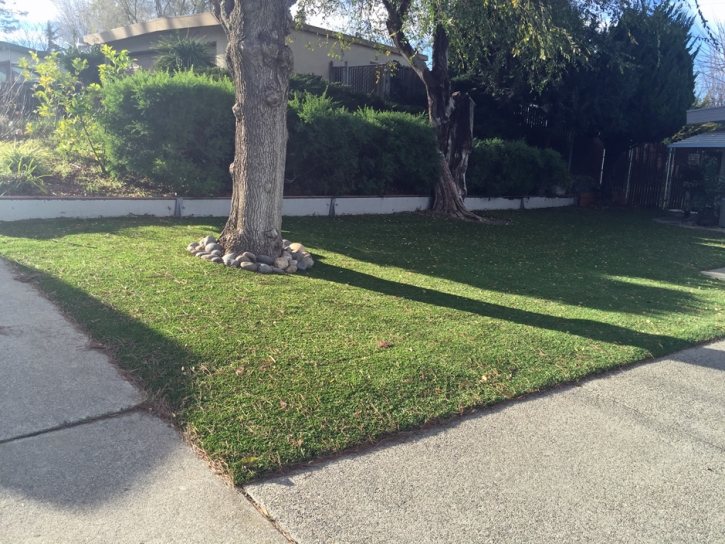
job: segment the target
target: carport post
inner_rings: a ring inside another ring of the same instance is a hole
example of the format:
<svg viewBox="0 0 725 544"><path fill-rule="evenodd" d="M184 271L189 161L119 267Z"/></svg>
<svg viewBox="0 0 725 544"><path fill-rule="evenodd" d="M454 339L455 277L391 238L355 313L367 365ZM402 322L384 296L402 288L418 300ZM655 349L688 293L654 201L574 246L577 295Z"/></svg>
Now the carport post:
<svg viewBox="0 0 725 544"><path fill-rule="evenodd" d="M628 205L629 201L631 174L633 160L634 148L630 148L629 155L629 163L627 179L625 193L625 205Z"/></svg>
<svg viewBox="0 0 725 544"><path fill-rule="evenodd" d="M671 179L672 173L674 166L674 149L669 149L667 164L666 167L666 176L661 207L661 209L666 210L669 203L671 190Z"/></svg>

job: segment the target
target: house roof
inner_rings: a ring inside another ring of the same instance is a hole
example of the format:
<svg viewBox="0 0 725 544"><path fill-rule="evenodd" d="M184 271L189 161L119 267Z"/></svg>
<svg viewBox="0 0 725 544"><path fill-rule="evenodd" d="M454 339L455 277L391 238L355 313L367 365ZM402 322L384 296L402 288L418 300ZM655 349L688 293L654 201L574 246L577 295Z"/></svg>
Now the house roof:
<svg viewBox="0 0 725 544"><path fill-rule="evenodd" d="M725 149L725 131L714 131L696 135L671 144L667 147L676 149L679 148L720 148Z"/></svg>
<svg viewBox="0 0 725 544"><path fill-rule="evenodd" d="M687 110L686 115L686 124L695 124L711 122L725 122L725 107L713 107L709 108L700 108Z"/></svg>
<svg viewBox="0 0 725 544"><path fill-rule="evenodd" d="M38 50L28 47L23 46L13 43L2 41L0 41L0 51L5 50L14 51L20 53L26 54L31 51L38 53L45 53L42 51Z"/></svg>
<svg viewBox="0 0 725 544"><path fill-rule="evenodd" d="M173 17L158 18L147 22L139 23L84 36L83 41L89 45L103 44L142 35L172 30L184 30L196 28L214 27L221 25L211 13L207 12L198 14ZM378 49L382 47L392 52L397 52L397 48L363 39L342 34L343 37L351 40L357 44ZM334 31L310 25L304 24L301 29L325 37L335 37L339 34Z"/></svg>

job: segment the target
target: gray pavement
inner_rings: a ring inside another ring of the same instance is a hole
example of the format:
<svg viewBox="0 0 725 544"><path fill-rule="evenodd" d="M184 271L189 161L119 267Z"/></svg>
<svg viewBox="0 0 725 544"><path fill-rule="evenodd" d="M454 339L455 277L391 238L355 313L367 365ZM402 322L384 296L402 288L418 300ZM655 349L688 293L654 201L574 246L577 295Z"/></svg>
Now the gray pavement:
<svg viewBox="0 0 725 544"><path fill-rule="evenodd" d="M137 408L144 397L117 373L104 354L92 349L85 337L28 284L14 280L9 266L0 259L0 452L0 543L170 543L174 542L245 543L282 543L289 542L241 493L212 472L167 424Z"/></svg>
<svg viewBox="0 0 725 544"><path fill-rule="evenodd" d="M725 342L717 342L573 386L488 409L441 428L399 439L363 453L351 455L247 486L246 491L300 543L386 542L407 543L558 542L725 542Z"/></svg>

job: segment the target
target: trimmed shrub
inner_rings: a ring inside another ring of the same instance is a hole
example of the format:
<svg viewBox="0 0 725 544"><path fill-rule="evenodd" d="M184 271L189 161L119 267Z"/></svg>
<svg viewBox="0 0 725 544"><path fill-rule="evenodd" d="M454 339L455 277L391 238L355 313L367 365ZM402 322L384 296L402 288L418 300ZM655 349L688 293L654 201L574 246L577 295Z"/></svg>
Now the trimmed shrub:
<svg viewBox="0 0 725 544"><path fill-rule="evenodd" d="M427 120L422 117L398 112L381 112L368 108L353 113L336 105L330 97L298 93L291 98L288 116L289 136L287 158L285 195L333 195L428 194L438 174L437 154L432 130Z"/></svg>
<svg viewBox="0 0 725 544"><path fill-rule="evenodd" d="M119 174L130 173L147 178L184 197L229 194L232 182L227 168L233 159L235 123L231 109L234 102L234 90L231 81L189 72L139 72L134 75L104 86L105 111L101 123L104 129L109 168ZM352 112L338 105L323 92L321 96L305 93L293 93L289 104L287 161L285 195L351 195L428 194L438 174L438 160L432 129L424 116L367 108Z"/></svg>
<svg viewBox="0 0 725 544"><path fill-rule="evenodd" d="M216 80L208 76L187 72L170 73L161 71L153 72L140 71L132 76L115 81L104 87L104 113L101 119L110 169L118 173L131 173L143 176L163 185L168 191L187 196L205 196L229 193L232 188L228 167L233 159L235 122L232 112L234 89L232 83L225 79Z"/></svg>
<svg viewBox="0 0 725 544"><path fill-rule="evenodd" d="M497 139L475 140L472 154L469 160L469 168L466 176L469 195L493 197L502 196L526 196L544 193L554 185L569 186L570 177L566 163L558 153L550 149L541 149L529 146L521 140L508 141Z"/></svg>

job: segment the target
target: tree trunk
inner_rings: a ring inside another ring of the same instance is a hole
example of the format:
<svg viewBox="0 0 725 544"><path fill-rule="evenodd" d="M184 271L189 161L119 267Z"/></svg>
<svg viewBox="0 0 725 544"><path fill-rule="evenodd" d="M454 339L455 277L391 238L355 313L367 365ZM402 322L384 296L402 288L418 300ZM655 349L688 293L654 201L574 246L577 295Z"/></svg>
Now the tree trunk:
<svg viewBox="0 0 725 544"><path fill-rule="evenodd" d="M228 66L235 84L236 100L233 110L236 121L235 150L234 162L230 168L233 180L231 213L219 240L220 245L228 252L248 251L273 257L280 256L282 249L281 226L287 136L286 119L289 79L293 64L292 53L285 41L293 23L289 11L292 0L212 0L212 11L223 27L228 39L226 54Z"/></svg>
<svg viewBox="0 0 725 544"><path fill-rule="evenodd" d="M436 28L432 46L433 55L431 68L420 58L408 41L402 29L410 4L410 0L403 0L398 6L387 0L382 0L388 14L386 24L396 46L407 59L425 86L427 95L429 118L434 129L440 156L441 174L434 187L433 210L460 219L475 221L484 220L468 210L463 201L467 193L465 178L469 157L473 147L473 112L475 104L467 93L451 93L450 77L448 71L448 57L449 39L444 27L440 23Z"/></svg>

